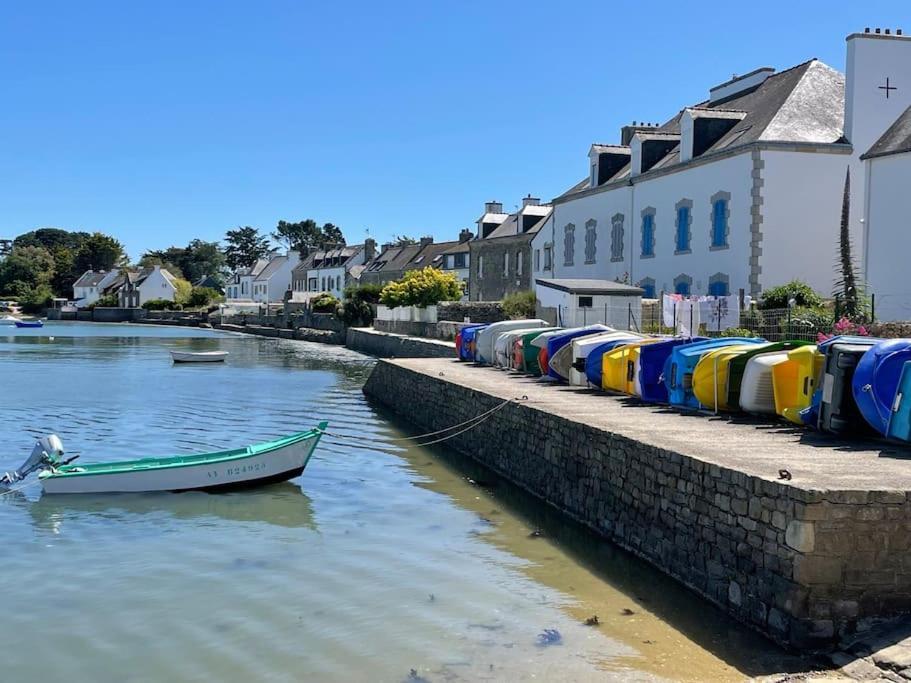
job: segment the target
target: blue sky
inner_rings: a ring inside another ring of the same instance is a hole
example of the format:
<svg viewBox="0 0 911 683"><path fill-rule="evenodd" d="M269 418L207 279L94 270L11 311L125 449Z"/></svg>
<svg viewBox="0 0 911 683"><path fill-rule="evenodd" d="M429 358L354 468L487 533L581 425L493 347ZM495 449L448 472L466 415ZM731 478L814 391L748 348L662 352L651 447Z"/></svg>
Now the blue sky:
<svg viewBox="0 0 911 683"><path fill-rule="evenodd" d="M184 244L192 238L221 239L228 228L248 224L270 231L279 219L331 221L342 227L350 243L363 240L367 230L381 242L395 233L452 240L478 217L485 199L498 199L511 209L528 192L548 200L585 176L590 142L618 142L620 126L633 120L659 122L706 96L709 87L762 65L786 68L815 56L843 71L846 34L870 26L911 28L911 9L906 2L770 3L763 5L667 2L356 2L161 2L79 2L7 3L0 11L0 62L4 76L0 176L0 238L44 226L103 231L119 237L135 260L145 249Z"/></svg>

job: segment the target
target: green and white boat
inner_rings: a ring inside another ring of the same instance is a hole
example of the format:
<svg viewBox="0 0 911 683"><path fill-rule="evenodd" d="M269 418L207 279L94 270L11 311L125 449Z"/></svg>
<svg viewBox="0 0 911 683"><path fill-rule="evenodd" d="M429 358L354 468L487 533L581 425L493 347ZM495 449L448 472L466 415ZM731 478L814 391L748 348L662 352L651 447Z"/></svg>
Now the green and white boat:
<svg viewBox="0 0 911 683"><path fill-rule="evenodd" d="M314 429L242 448L217 452L88 464L73 464L75 457L66 459L61 440L54 434L38 440L30 456L21 467L0 477L0 490L11 487L35 471L46 494L188 491L195 490L215 492L249 488L288 480L301 475L328 424L325 420Z"/></svg>

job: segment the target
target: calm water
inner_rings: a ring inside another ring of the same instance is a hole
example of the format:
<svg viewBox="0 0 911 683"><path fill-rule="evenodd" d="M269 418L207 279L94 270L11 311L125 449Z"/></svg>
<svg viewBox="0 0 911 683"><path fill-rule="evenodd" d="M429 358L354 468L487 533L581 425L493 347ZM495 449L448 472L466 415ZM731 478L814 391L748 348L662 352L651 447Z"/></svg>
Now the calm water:
<svg viewBox="0 0 911 683"><path fill-rule="evenodd" d="M366 402L360 391L373 362L345 348L171 328L60 323L37 330L0 329L0 471L18 466L38 434L55 432L87 461L199 451L242 445L311 427L321 417L331 420L330 429L353 440L324 439L302 478L254 492L219 495L177 494L42 498L38 486L0 498L0 572L2 681L221 681L734 680L811 666L783 654L635 559L560 519L507 484L444 451L402 446L408 426L392 422ZM172 366L167 351L173 349L230 350L226 366ZM561 642L543 646L537 639L544 629L557 629ZM582 625L593 614L599 616L599 627Z"/></svg>

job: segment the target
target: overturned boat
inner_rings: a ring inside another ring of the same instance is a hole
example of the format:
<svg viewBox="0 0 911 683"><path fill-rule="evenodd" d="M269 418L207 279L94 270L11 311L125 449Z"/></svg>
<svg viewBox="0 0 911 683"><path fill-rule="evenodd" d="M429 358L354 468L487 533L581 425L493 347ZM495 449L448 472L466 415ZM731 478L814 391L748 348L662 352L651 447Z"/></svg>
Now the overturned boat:
<svg viewBox="0 0 911 683"><path fill-rule="evenodd" d="M285 481L301 475L328 424L325 420L314 429L242 448L216 452L87 464L72 464L79 456L66 457L61 440L55 434L40 438L26 462L18 469L0 476L0 490L11 487L33 473L38 472L38 480L47 494L145 492L175 492L195 490L215 492L247 488Z"/></svg>

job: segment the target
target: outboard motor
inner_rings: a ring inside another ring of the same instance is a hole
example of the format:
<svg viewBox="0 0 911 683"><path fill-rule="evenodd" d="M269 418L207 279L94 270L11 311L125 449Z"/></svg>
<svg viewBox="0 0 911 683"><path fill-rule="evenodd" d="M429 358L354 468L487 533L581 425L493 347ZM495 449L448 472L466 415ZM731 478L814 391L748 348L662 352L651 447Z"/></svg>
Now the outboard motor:
<svg viewBox="0 0 911 683"><path fill-rule="evenodd" d="M0 479L0 487L7 487L23 479L33 472L46 467L56 467L62 463L61 459L64 454L62 442L57 435L51 434L38 439L28 459L16 470L4 474Z"/></svg>

